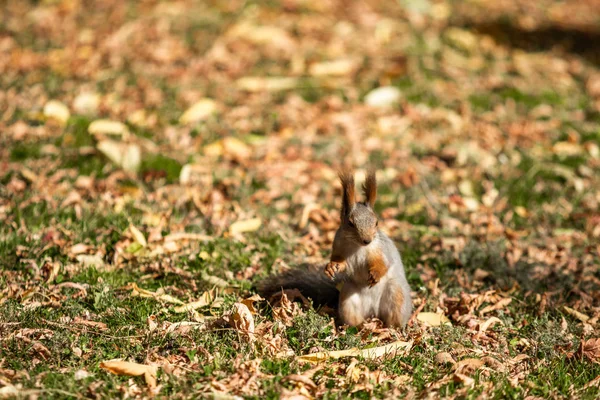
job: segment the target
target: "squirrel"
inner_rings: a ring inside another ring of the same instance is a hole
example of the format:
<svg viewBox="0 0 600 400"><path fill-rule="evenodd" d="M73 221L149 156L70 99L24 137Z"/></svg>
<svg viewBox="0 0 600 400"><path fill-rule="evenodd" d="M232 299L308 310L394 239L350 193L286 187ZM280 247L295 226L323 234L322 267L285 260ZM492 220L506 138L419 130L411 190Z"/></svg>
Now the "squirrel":
<svg viewBox="0 0 600 400"><path fill-rule="evenodd" d="M340 226L335 234L330 261L325 266L303 265L267 279L258 285L258 292L268 298L283 289L297 289L306 297L311 298L316 305L326 305L337 307L339 320L343 325L358 326L368 318L377 316L387 327L404 327L409 319L412 311L411 291L406 278L401 257L393 241L384 233L378 229L378 218L373 210L377 194L376 176L374 170L369 170L362 188L366 199L365 203L356 201L354 176L348 171L341 171L339 175L343 191Z"/></svg>

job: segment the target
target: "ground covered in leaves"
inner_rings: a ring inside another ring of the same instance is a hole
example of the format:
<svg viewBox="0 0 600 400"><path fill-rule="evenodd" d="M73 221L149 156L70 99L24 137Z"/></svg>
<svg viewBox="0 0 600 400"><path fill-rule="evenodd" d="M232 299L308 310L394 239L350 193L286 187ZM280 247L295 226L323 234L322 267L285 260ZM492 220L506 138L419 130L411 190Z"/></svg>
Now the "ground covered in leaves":
<svg viewBox="0 0 600 400"><path fill-rule="evenodd" d="M0 397L59 398L214 397L283 398L341 397L596 398L600 393L600 244L600 31L599 1L406 1L155 1L7 0L0 10ZM269 274L306 262L322 263L327 257L337 224L340 190L335 171L343 165L356 167L359 182L368 164L378 168L380 226L395 240L404 258L416 312L406 331L385 329L375 319L358 328L336 327L329 310L316 310L294 291L271 303L257 297L252 285Z"/></svg>

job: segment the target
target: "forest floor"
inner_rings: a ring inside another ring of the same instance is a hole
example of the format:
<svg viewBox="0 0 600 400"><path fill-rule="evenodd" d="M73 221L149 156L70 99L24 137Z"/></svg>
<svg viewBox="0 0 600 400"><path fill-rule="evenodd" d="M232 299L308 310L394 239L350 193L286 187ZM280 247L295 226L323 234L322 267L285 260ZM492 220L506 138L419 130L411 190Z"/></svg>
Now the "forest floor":
<svg viewBox="0 0 600 400"><path fill-rule="evenodd" d="M600 55L599 1L465 1L411 0L389 1L153 1L7 0L0 8L0 384L0 398L238 398L597 398L600 393ZM279 302L257 297L253 285L268 275L304 263L324 263L339 222L340 189L335 170L353 166L360 182L368 165L378 169L380 227L394 239L403 256L416 314L406 329L386 329L375 319L359 327L336 326L329 309L314 309L289 293ZM357 349L321 362L310 361L312 353ZM394 356L375 357L371 348L395 347Z"/></svg>

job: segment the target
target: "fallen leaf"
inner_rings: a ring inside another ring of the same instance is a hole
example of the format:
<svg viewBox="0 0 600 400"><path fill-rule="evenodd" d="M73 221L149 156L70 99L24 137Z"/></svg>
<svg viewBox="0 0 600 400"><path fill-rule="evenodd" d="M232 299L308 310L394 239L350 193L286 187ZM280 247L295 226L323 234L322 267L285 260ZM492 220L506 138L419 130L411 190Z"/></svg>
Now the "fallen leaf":
<svg viewBox="0 0 600 400"><path fill-rule="evenodd" d="M358 66L358 62L354 59L346 58L342 59L320 62L310 65L309 70L309 74L315 76L341 76L348 75L355 71Z"/></svg>
<svg viewBox="0 0 600 400"><path fill-rule="evenodd" d="M473 358L468 358L460 361L456 363L455 368L456 373L468 375L472 374L484 365L484 363L482 360Z"/></svg>
<svg viewBox="0 0 600 400"><path fill-rule="evenodd" d="M435 357L435 362L438 364L456 364L456 362L450 353L446 352L439 352Z"/></svg>
<svg viewBox="0 0 600 400"><path fill-rule="evenodd" d="M233 235L240 233L249 232L253 232L257 230L263 222L258 218L253 218L234 222L229 228L229 232Z"/></svg>
<svg viewBox="0 0 600 400"><path fill-rule="evenodd" d="M497 323L504 325L504 323L497 317L491 317L481 324L480 324L479 328L479 332L482 333L492 326Z"/></svg>
<svg viewBox="0 0 600 400"><path fill-rule="evenodd" d="M504 308L512 302L512 298L503 298L494 304L486 307L481 310L480 311L480 315L483 315L482 316L486 313L493 311L500 310Z"/></svg>
<svg viewBox="0 0 600 400"><path fill-rule="evenodd" d="M256 314L258 312L257 311L254 307L254 302L264 300L260 295L256 294L252 296L245 299L241 301L241 303L246 305L252 314Z"/></svg>
<svg viewBox="0 0 600 400"><path fill-rule="evenodd" d="M176 313L182 313L198 309L209 305L215 300L216 296L214 291L206 291L201 295L199 300L178 306L173 309Z"/></svg>
<svg viewBox="0 0 600 400"><path fill-rule="evenodd" d="M344 357L362 357L368 359L375 359L383 357L393 357L401 354L405 354L411 349L413 342L398 341L387 345L371 348L364 349L360 350L356 348L346 350L326 352L321 352L313 353L297 357L297 360L306 362L315 363L321 362L330 359L336 359Z"/></svg>
<svg viewBox="0 0 600 400"><path fill-rule="evenodd" d="M141 231L136 227L132 224L130 224L129 229L133 236L136 242L140 244L143 247L147 247L147 242L145 237Z"/></svg>
<svg viewBox="0 0 600 400"><path fill-rule="evenodd" d="M236 80L236 86L240 89L251 92L260 92L262 91L271 92L294 89L298 86L298 79L293 77L246 77Z"/></svg>
<svg viewBox="0 0 600 400"><path fill-rule="evenodd" d="M43 113L46 118L54 120L58 122L62 125L66 124L70 117L70 112L67 106L63 103L59 101L55 100L49 100L44 106Z"/></svg>
<svg viewBox="0 0 600 400"><path fill-rule="evenodd" d="M216 102L214 100L207 98L203 98L194 104L183 113L179 120L179 124L188 124L200 122L205 120L213 114L214 114L217 108Z"/></svg>
<svg viewBox="0 0 600 400"><path fill-rule="evenodd" d="M96 93L84 92L76 96L73 102L73 108L76 113L86 115L93 115L97 114L100 101L100 96Z"/></svg>
<svg viewBox="0 0 600 400"><path fill-rule="evenodd" d="M587 322L590 318L590 317L578 311L566 306L564 306L564 310L570 315L578 319L582 322Z"/></svg>
<svg viewBox="0 0 600 400"><path fill-rule="evenodd" d="M233 327L247 335L252 342L254 339L254 320L252 315L249 309L245 304L239 303L234 303L233 307L233 311L231 316Z"/></svg>
<svg viewBox="0 0 600 400"><path fill-rule="evenodd" d="M383 86L385 87L380 87L373 90L366 95L364 99L365 104L372 107L378 107L383 108L390 107L398 103L401 97L401 93L399 89L395 87L391 86Z"/></svg>
<svg viewBox="0 0 600 400"><path fill-rule="evenodd" d="M581 341L578 351L579 356L588 358L591 362L600 364L600 338L589 338L591 339Z"/></svg>
<svg viewBox="0 0 600 400"><path fill-rule="evenodd" d="M447 317L442 314L440 314L429 312L422 312L417 315L417 320L427 325L435 327L446 325L450 326L452 325L450 321Z"/></svg>
<svg viewBox="0 0 600 400"><path fill-rule="evenodd" d="M114 360L104 361L100 363L99 367L117 375L136 376L144 375L146 383L151 389L156 387L157 365L150 365L140 364L116 359Z"/></svg>
<svg viewBox="0 0 600 400"><path fill-rule="evenodd" d="M97 149L116 165L126 171L137 172L141 165L141 149L139 145L132 143L124 143L112 140L107 139L97 142Z"/></svg>
<svg viewBox="0 0 600 400"><path fill-rule="evenodd" d="M170 295L163 293L162 289L159 289L156 293L145 289L140 288L135 282L129 284L132 290L132 296L146 297L153 298L159 301L162 301L173 304L184 304L182 301Z"/></svg>
<svg viewBox="0 0 600 400"><path fill-rule="evenodd" d="M130 133L126 125L119 121L104 119L94 120L88 127L88 132L93 135L103 134L107 135L122 136L126 136Z"/></svg>

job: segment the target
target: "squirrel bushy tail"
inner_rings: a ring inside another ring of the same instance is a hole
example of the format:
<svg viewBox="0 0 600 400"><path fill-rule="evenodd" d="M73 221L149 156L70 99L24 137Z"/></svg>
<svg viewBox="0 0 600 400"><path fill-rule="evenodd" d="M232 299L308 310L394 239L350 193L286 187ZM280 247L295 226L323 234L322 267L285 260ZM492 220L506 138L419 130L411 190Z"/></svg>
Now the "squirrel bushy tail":
<svg viewBox="0 0 600 400"><path fill-rule="evenodd" d="M326 305L333 308L338 307L339 292L336 286L336 282L327 277L324 272L323 267L312 265L304 264L276 275L270 276L257 284L256 288L259 294L268 300L273 295L283 289L297 289L306 297L312 300L314 307Z"/></svg>

